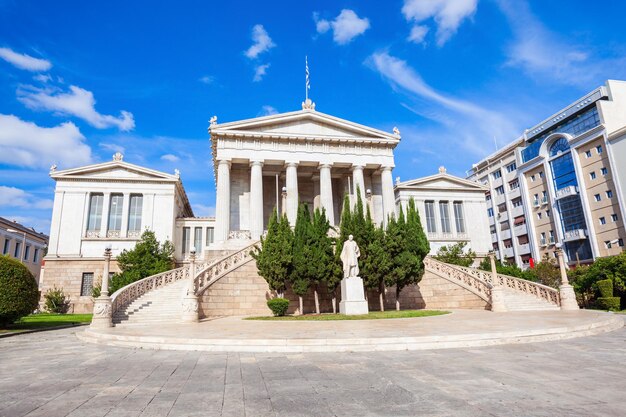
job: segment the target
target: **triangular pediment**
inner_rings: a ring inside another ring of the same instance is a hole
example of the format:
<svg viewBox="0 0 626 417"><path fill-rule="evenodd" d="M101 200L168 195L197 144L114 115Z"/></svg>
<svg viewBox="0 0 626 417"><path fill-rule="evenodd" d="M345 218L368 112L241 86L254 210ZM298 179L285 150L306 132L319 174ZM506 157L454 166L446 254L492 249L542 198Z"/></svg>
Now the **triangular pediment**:
<svg viewBox="0 0 626 417"><path fill-rule="evenodd" d="M395 142L400 141L400 136L393 133L383 131L315 111L305 110L289 113L285 113L221 124L215 124L210 127L211 135L246 134L253 134L257 136L281 136L290 137L343 138L387 140Z"/></svg>
<svg viewBox="0 0 626 417"><path fill-rule="evenodd" d="M178 181L177 176L168 174L120 161L113 161L100 164L86 166L78 168L51 172L51 177L55 179L89 179L102 180L155 181Z"/></svg>
<svg viewBox="0 0 626 417"><path fill-rule="evenodd" d="M435 190L439 189L452 190L458 190L479 191L483 192L487 191L487 187L481 184L444 173L440 173L432 176L411 180L397 184L395 188L416 189L431 189Z"/></svg>

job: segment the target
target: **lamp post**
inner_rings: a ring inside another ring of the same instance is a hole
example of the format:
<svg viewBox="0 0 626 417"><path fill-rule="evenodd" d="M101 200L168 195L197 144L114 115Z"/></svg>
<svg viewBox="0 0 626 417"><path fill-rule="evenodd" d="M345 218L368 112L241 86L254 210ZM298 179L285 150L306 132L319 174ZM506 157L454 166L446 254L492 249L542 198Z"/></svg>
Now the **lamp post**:
<svg viewBox="0 0 626 417"><path fill-rule="evenodd" d="M111 299L109 296L109 278L110 262L112 255L111 245L107 245L104 252L104 264L100 295L94 302L94 308L92 321L90 327L95 328L108 328L113 326L112 321L112 306Z"/></svg>
<svg viewBox="0 0 626 417"><path fill-rule="evenodd" d="M26 233L22 231L19 231L15 229L10 228L5 230L7 230L7 232L14 233L20 233L23 235L22 248L21 247L20 262L23 263L24 263L24 257Z"/></svg>
<svg viewBox="0 0 626 417"><path fill-rule="evenodd" d="M196 257L196 247L190 247L189 266L188 286L182 301L182 321L189 323L198 322L198 313L199 307L198 298L195 293L195 281L196 269L195 265Z"/></svg>
<svg viewBox="0 0 626 417"><path fill-rule="evenodd" d="M577 302L575 293L573 287L569 284L566 269L562 247L562 243L557 243L557 248L555 252L557 256L560 270L561 280L561 284L559 288L560 297L561 303L561 310L580 310Z"/></svg>
<svg viewBox="0 0 626 417"><path fill-rule="evenodd" d="M491 312L507 312L506 306L504 300L504 290L499 284L499 277L498 277L495 259L495 252L490 249L489 254L491 269L492 278L491 299Z"/></svg>

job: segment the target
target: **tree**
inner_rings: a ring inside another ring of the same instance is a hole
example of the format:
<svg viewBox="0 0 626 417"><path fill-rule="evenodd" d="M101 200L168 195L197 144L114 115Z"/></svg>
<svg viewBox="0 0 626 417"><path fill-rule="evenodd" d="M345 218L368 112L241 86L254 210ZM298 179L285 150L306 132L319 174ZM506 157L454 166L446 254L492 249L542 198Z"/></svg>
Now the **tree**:
<svg viewBox="0 0 626 417"><path fill-rule="evenodd" d="M379 296L379 301L380 311L384 311L384 302L385 278L390 272L392 265L392 261L386 248L385 233L383 229L375 227L372 234L372 238L367 247L367 256L362 265L363 277L366 288L378 292Z"/></svg>
<svg viewBox="0 0 626 417"><path fill-rule="evenodd" d="M621 297L622 309L626 308L626 250L618 255L599 258L589 266L580 266L569 272L570 281L575 290L583 299L583 303L589 306L593 305L599 294L597 286L597 282L602 280L611 279L614 287L614 296Z"/></svg>
<svg viewBox="0 0 626 417"><path fill-rule="evenodd" d="M541 262L537 263L534 267L533 272L537 278L538 282L544 285L552 287L558 289L561 282L560 269L555 258L551 257L547 254L545 254Z"/></svg>
<svg viewBox="0 0 626 417"><path fill-rule="evenodd" d="M268 284L269 288L277 293L278 297L283 297L286 287L287 280L290 274L292 266L292 253L293 235L286 216L283 215L279 221L277 210L274 210L269 221L267 235L261 238L260 246L255 247L251 254L256 261L258 273L265 279Z"/></svg>
<svg viewBox="0 0 626 417"><path fill-rule="evenodd" d="M423 227L422 226L420 217L416 207L414 199L411 197L408 202L407 217L407 242L409 251L419 258L419 262L423 270L423 259L427 256L430 251L430 245Z"/></svg>
<svg viewBox="0 0 626 417"><path fill-rule="evenodd" d="M437 252L434 258L442 262L467 267L472 265L476 256L475 252L470 249L465 254L465 248L468 242L460 242L447 246L442 246Z"/></svg>
<svg viewBox="0 0 626 417"><path fill-rule="evenodd" d="M316 314L320 314L318 291L319 283L326 283L329 277L333 276L333 266L334 262L333 243L328 234L330 228L330 224L324 209L320 210L316 208L311 227L312 236L310 265L311 263L311 274L310 278L314 291Z"/></svg>
<svg viewBox="0 0 626 417"><path fill-rule="evenodd" d="M532 269L523 270L516 265L512 264L502 263L500 260L496 259L496 272L499 274L525 279L530 281L537 282L538 280L535 274ZM491 266L489 257L485 257L479 265L478 269L491 272Z"/></svg>
<svg viewBox="0 0 626 417"><path fill-rule="evenodd" d="M0 254L0 326L3 327L31 313L37 308L39 295L36 280L27 267L17 260Z"/></svg>
<svg viewBox="0 0 626 417"><path fill-rule="evenodd" d="M157 239L154 232L146 229L141 236L141 239L132 250L123 250L116 260L121 272L113 275L109 288L111 294L123 287L129 284L150 276L164 272L172 268L174 247L170 241L166 241L161 245Z"/></svg>
<svg viewBox="0 0 626 417"><path fill-rule="evenodd" d="M290 276L290 281L293 292L299 297L300 314L304 314L303 307L303 297L307 292L314 278L314 267L311 263L313 238L311 218L307 203L301 203L298 208L296 223L294 229L294 236L292 254L292 263L293 267Z"/></svg>

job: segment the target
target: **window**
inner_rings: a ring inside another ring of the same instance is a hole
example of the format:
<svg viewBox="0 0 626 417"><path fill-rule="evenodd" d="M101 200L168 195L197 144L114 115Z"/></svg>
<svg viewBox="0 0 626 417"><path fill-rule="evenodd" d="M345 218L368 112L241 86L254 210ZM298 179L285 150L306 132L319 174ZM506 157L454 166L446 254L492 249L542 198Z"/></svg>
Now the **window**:
<svg viewBox="0 0 626 417"><path fill-rule="evenodd" d="M14 250L14 257L16 258L20 258L21 254L21 242L16 242Z"/></svg>
<svg viewBox="0 0 626 417"><path fill-rule="evenodd" d="M555 156L567 151L569 151L570 148L569 143L565 138L562 137L555 141L550 148L549 153L550 156Z"/></svg>
<svg viewBox="0 0 626 417"><path fill-rule="evenodd" d="M599 155L602 154L603 151L602 146L596 146L597 155L598 153Z"/></svg>
<svg viewBox="0 0 626 417"><path fill-rule="evenodd" d="M432 201L426 201L425 204L425 209L427 225L427 232L432 233L436 233L436 224L435 215L434 202ZM493 210L491 215L492 217L493 215ZM491 210L493 209L488 209Z"/></svg>
<svg viewBox="0 0 626 417"><path fill-rule="evenodd" d="M82 273L81 294L81 296L92 296L93 282L94 276L93 272Z"/></svg>
<svg viewBox="0 0 626 417"><path fill-rule="evenodd" d="M10 244L10 240L7 238L6 237L4 242L3 249L3 255L7 255L9 251Z"/></svg>
<svg viewBox="0 0 626 417"><path fill-rule="evenodd" d="M534 194L534 199L533 197L534 205L538 206L539 204L539 198L538 194Z"/></svg>
<svg viewBox="0 0 626 417"><path fill-rule="evenodd" d="M493 217L494 215L494 213L493 208L489 208L487 209L488 217Z"/></svg>
<svg viewBox="0 0 626 417"><path fill-rule="evenodd" d="M589 150L588 149L585 153L586 158L590 158L591 156L591 151Z"/></svg>
<svg viewBox="0 0 626 417"><path fill-rule="evenodd" d="M214 243L214 228L212 227L208 227L206 230L206 244L207 246L212 243Z"/></svg>
<svg viewBox="0 0 626 417"><path fill-rule="evenodd" d="M546 235L545 232L541 232L540 240L540 244L542 245L546 245L547 243L546 239Z"/></svg>
<svg viewBox="0 0 626 417"><path fill-rule="evenodd" d="M553 230L550 230L549 233L549 243L552 244L555 242L554 234Z"/></svg>
<svg viewBox="0 0 626 417"><path fill-rule="evenodd" d="M522 206L522 202L521 198L517 198L517 199L512 200L512 206L515 207L520 207Z"/></svg>
<svg viewBox="0 0 626 417"><path fill-rule="evenodd" d="M498 195L500 195L504 194L504 188L503 186L499 186L495 189Z"/></svg>
<svg viewBox="0 0 626 417"><path fill-rule="evenodd" d="M453 204L454 209L455 221L456 229L457 233L465 233L464 215L463 212L462 202L454 202L454 206Z"/></svg>
<svg viewBox="0 0 626 417"><path fill-rule="evenodd" d="M534 182L535 180L535 176L533 173L530 178L531 182Z"/></svg>
<svg viewBox="0 0 626 417"><path fill-rule="evenodd" d="M498 179L501 178L502 174L500 170L493 172L493 177L494 179Z"/></svg>
<svg viewBox="0 0 626 417"><path fill-rule="evenodd" d="M546 210L546 217L550 217L551 216L551 212L550 210Z"/></svg>
<svg viewBox="0 0 626 417"><path fill-rule="evenodd" d="M200 227L195 227L194 232L194 246L197 253L201 253L202 251L202 228Z"/></svg>
<svg viewBox="0 0 626 417"><path fill-rule="evenodd" d="M39 248L35 248L34 251L33 257L33 261L34 263L38 262L39 252Z"/></svg>
<svg viewBox="0 0 626 417"><path fill-rule="evenodd" d="M109 216L108 223L108 230L115 231L121 231L121 225L123 209L123 195L119 194L112 194L110 198Z"/></svg>
<svg viewBox="0 0 626 417"><path fill-rule="evenodd" d="M600 216L599 221L601 225L605 225L606 224L606 220L605 217L601 217Z"/></svg>
<svg viewBox="0 0 626 417"><path fill-rule="evenodd" d="M607 198L612 198L613 196L612 190L608 190L606 193Z"/></svg>
<svg viewBox="0 0 626 417"><path fill-rule="evenodd" d="M129 205L128 231L133 231L137 232L141 231L143 198L142 195L131 195Z"/></svg>
<svg viewBox="0 0 626 417"><path fill-rule="evenodd" d="M491 234L495 234L496 233L496 229L495 225L490 225L490 232Z"/></svg>
<svg viewBox="0 0 626 417"><path fill-rule="evenodd" d="M506 169L508 173L510 173L516 170L516 163L514 162L506 166Z"/></svg>
<svg viewBox="0 0 626 417"><path fill-rule="evenodd" d="M618 217L617 214L611 214L611 218L612 222L616 222L618 221Z"/></svg>
<svg viewBox="0 0 626 417"><path fill-rule="evenodd" d="M597 202L601 201L601 198L600 194L595 194L594 197L595 201Z"/></svg>
<svg viewBox="0 0 626 417"><path fill-rule="evenodd" d="M624 242L622 238L619 238L618 241L618 246L620 247L624 247Z"/></svg>
<svg viewBox="0 0 626 417"><path fill-rule="evenodd" d="M606 249L611 249L612 247L611 241L606 241L604 242L605 244Z"/></svg>
<svg viewBox="0 0 626 417"><path fill-rule="evenodd" d="M28 245L25 246L24 257L24 261L27 261L29 259L30 253L30 246Z"/></svg>
<svg viewBox="0 0 626 417"><path fill-rule="evenodd" d="M506 203L502 203L497 206L498 208L498 212L501 213L506 211Z"/></svg>
<svg viewBox="0 0 626 417"><path fill-rule="evenodd" d="M486 196L486 201L491 201L491 196L492 195L488 194Z"/></svg>
<svg viewBox="0 0 626 417"><path fill-rule="evenodd" d="M450 233L450 222L449 215L448 202L440 202L439 205L442 232L445 233Z"/></svg>
<svg viewBox="0 0 626 417"><path fill-rule="evenodd" d="M510 190L514 190L518 188L519 188L519 183L517 179L512 181L509 184Z"/></svg>
<svg viewBox="0 0 626 417"><path fill-rule="evenodd" d="M190 228L188 227L183 227L182 234L182 243L181 247L183 255L189 252L190 247Z"/></svg>
<svg viewBox="0 0 626 417"><path fill-rule="evenodd" d="M101 222L103 202L103 194L92 194L90 197L90 206L89 210L87 230L90 231L96 231L101 229Z"/></svg>
<svg viewBox="0 0 626 417"><path fill-rule="evenodd" d="M542 212L538 212L537 215L537 217L540 221L542 218Z"/></svg>
<svg viewBox="0 0 626 417"><path fill-rule="evenodd" d="M604 177L605 176L609 173L608 172L607 168L603 167L601 169L601 173Z"/></svg>
<svg viewBox="0 0 626 417"><path fill-rule="evenodd" d="M596 175L595 171L591 171L589 175L591 180L595 180L596 179Z"/></svg>
<svg viewBox="0 0 626 417"><path fill-rule="evenodd" d="M540 170L539 175L540 178L544 178L544 173L545 172L541 171Z"/></svg>

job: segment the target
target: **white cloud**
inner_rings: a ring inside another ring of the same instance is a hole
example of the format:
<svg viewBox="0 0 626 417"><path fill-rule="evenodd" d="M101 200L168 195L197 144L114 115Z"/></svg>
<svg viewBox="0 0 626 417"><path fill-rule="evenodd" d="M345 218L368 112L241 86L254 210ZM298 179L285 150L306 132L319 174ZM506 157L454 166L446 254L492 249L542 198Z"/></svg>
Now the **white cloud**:
<svg viewBox="0 0 626 417"><path fill-rule="evenodd" d="M404 61L390 55L386 52L378 52L369 57L366 63L376 71L397 90L407 94L410 99L420 102L416 104L401 104L407 109L421 116L434 121L442 125L447 129L445 136L450 142L456 142L477 156L483 156L493 150L493 136L508 142L515 138L520 131L512 119L513 115L499 113L474 103L441 93L426 83L417 72ZM444 137L440 132L437 143Z"/></svg>
<svg viewBox="0 0 626 417"><path fill-rule="evenodd" d="M273 115L278 113L277 109L272 106L268 105L263 105L261 111L259 114L259 116L264 116Z"/></svg>
<svg viewBox="0 0 626 417"><path fill-rule="evenodd" d="M101 129L112 127L116 127L122 131L131 131L135 126L134 118L132 113L125 111L121 111L119 117L98 113L95 109L95 99L93 93L89 91L76 86L70 86L68 92L64 92L57 88L39 88L29 85L19 87L17 92L18 100L31 109L36 110L45 110L54 112L63 115L70 115L75 116L84 120L94 127Z"/></svg>
<svg viewBox="0 0 626 417"><path fill-rule="evenodd" d="M202 204L192 203L191 203L194 213L195 217L214 217L215 215L215 207Z"/></svg>
<svg viewBox="0 0 626 417"><path fill-rule="evenodd" d="M164 154L166 155L162 155L160 159L163 160L171 162L176 162L180 161L180 158L178 156L171 154Z"/></svg>
<svg viewBox="0 0 626 417"><path fill-rule="evenodd" d="M85 143L85 138L73 123L67 122L51 128L41 127L31 122L24 121L13 115L6 115L0 114L0 162L8 165L35 168L48 168L53 164L58 164L65 167L79 166L91 163L92 159L90 147Z"/></svg>
<svg viewBox="0 0 626 417"><path fill-rule="evenodd" d="M209 75L205 75L199 79L200 82L206 84L211 84L215 81L215 77Z"/></svg>
<svg viewBox="0 0 626 417"><path fill-rule="evenodd" d="M258 24L253 27L252 32L252 36L253 44L244 52L245 56L251 59L255 59L261 54L276 46L270 37L265 29L262 24Z"/></svg>
<svg viewBox="0 0 626 417"><path fill-rule="evenodd" d="M97 145L103 149L114 152L114 153L118 152L124 154L126 149L122 146L117 144L111 143L106 143L102 142Z"/></svg>
<svg viewBox="0 0 626 417"><path fill-rule="evenodd" d="M18 188L4 186L0 185L0 207L34 208L35 209L50 209L53 205L53 200L49 199L39 199L23 190Z"/></svg>
<svg viewBox="0 0 626 417"><path fill-rule="evenodd" d="M416 25L412 27L408 40L409 40L414 43L419 44L423 43L426 36L429 30L430 29L426 26L420 25Z"/></svg>
<svg viewBox="0 0 626 417"><path fill-rule="evenodd" d="M46 74L38 74L34 76L33 75L33 79L42 83L46 83L52 80L52 78L50 75Z"/></svg>
<svg viewBox="0 0 626 417"><path fill-rule="evenodd" d="M477 7L478 0L405 0L402 11L407 21L413 22L418 26L423 22L432 18L437 26L436 39L438 46L443 46L457 31L462 22L473 15ZM412 38L414 27L408 39L414 41ZM417 37L417 43L421 43L424 40Z"/></svg>
<svg viewBox="0 0 626 417"><path fill-rule="evenodd" d="M34 72L47 71L52 68L52 64L45 59L35 58L25 54L18 53L8 48L4 47L0 49L0 58L3 59L16 67L21 69Z"/></svg>
<svg viewBox="0 0 626 417"><path fill-rule="evenodd" d="M261 81L267 70L270 66L269 62L268 64L264 64L256 66L255 69L255 74L253 78L253 82L257 82Z"/></svg>
<svg viewBox="0 0 626 417"><path fill-rule="evenodd" d="M352 10L348 9L343 9L337 17L332 21L320 19L318 13L313 13L313 18L316 23L316 29L318 33L324 33L332 28L333 32L333 39L337 44L342 45L349 43L356 37L362 34L371 26L368 18L359 18L357 14Z"/></svg>

